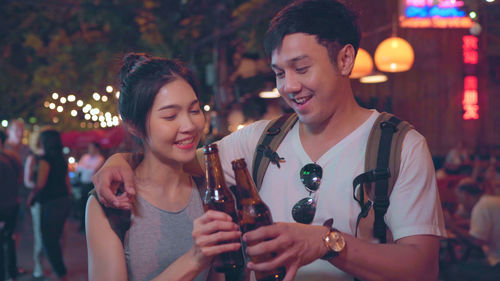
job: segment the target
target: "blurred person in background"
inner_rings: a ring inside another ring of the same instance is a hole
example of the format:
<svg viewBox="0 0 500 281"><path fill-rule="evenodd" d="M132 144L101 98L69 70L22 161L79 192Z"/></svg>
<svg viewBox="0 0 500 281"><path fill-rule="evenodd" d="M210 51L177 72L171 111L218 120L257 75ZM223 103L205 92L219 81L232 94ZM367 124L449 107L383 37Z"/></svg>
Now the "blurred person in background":
<svg viewBox="0 0 500 281"><path fill-rule="evenodd" d="M23 143L24 127L24 122L19 119L14 119L9 122L7 129L7 133L8 137L5 143L5 148L14 152L20 159L24 163L30 151L29 146Z"/></svg>
<svg viewBox="0 0 500 281"><path fill-rule="evenodd" d="M94 187L92 182L92 178L95 173L101 166L104 162L105 159L102 153L101 145L97 142L92 142L88 144L88 152L83 155L78 162L76 169L77 177L79 178L79 182L81 195L79 203L81 218L80 231L85 231L85 217L84 217L87 199L88 199L88 194Z"/></svg>
<svg viewBox="0 0 500 281"><path fill-rule="evenodd" d="M32 190L35 186L37 178L38 163L41 157L44 153L39 142L40 131L44 131L50 129L49 126L40 130L36 127L31 134L30 139L30 152L26 159L24 167L24 184L28 190ZM43 252L42 236L40 223L41 219L41 206L39 202L33 202L30 208L32 220L33 238L33 277L38 278L43 277L43 268L42 264Z"/></svg>
<svg viewBox="0 0 500 281"><path fill-rule="evenodd" d="M465 212L470 215L469 224L460 223L464 220L446 213L445 214L447 228L451 231L470 253L475 249L479 249L479 254L474 255L470 254L458 263L451 266L444 273L446 280L475 280L488 281L499 280L500 274L500 196L484 194L483 190L478 182L470 178L466 178L461 181L457 188L457 200L463 207ZM496 182L495 189L500 189L500 182Z"/></svg>
<svg viewBox="0 0 500 281"><path fill-rule="evenodd" d="M68 280L67 275L67 270L63 260L63 255L60 241L64 228L65 222L69 215L71 206L71 189L68 172L68 165L62 151L63 147L60 134L57 130L50 129L40 133L40 147L43 152L40 156L36 164L37 168L35 184L28 197L28 205L31 206L36 202L40 204L40 227L42 239L42 244L46 255L53 269L59 280Z"/></svg>
<svg viewBox="0 0 500 281"><path fill-rule="evenodd" d="M24 134L25 126L24 122L20 119L11 119L7 127L7 139L5 143L5 149L12 151L14 155L19 158L18 159L23 166L30 152L29 146L23 143L23 138ZM19 184L19 196L20 196L18 213L16 227L14 234L14 238L16 241L16 247L18 248L21 241L21 235L22 229L28 208L26 205L27 191L26 187L25 189L22 180ZM18 268L18 274L24 274L25 270L22 268Z"/></svg>
<svg viewBox="0 0 500 281"><path fill-rule="evenodd" d="M7 257L7 269L9 278L13 280L17 277L18 273L17 267L16 246L13 236L17 221L17 217L19 208L19 200L18 195L19 191L19 187L22 182L22 166L18 157L10 151L4 149L4 144L7 136L5 132L0 130L0 177L1 181L0 185L2 194L0 197L0 257L0 280L5 280L5 257Z"/></svg>
<svg viewBox="0 0 500 281"><path fill-rule="evenodd" d="M444 168L447 174L457 174L470 173L472 169L470 165L471 164L469 152L465 146L464 141L460 140L455 147L452 148L448 153L445 159Z"/></svg>

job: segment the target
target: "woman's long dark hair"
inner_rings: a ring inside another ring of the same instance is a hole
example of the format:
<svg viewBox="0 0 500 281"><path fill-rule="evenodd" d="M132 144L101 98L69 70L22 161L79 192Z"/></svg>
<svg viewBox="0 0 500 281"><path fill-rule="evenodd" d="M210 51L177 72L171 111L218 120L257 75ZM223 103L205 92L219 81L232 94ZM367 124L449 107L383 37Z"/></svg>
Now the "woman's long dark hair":
<svg viewBox="0 0 500 281"><path fill-rule="evenodd" d="M47 130L40 133L40 144L44 151L44 156L48 161L50 163L65 163L64 166L68 167L63 154L63 146L60 134L57 130Z"/></svg>

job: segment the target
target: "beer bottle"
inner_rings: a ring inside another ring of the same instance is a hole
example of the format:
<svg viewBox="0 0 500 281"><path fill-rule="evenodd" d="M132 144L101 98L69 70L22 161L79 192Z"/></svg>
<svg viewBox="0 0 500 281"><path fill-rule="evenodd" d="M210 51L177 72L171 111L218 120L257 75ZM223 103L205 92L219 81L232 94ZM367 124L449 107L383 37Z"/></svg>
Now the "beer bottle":
<svg viewBox="0 0 500 281"><path fill-rule="evenodd" d="M231 186L231 190L235 196L238 209L238 214L240 229L242 233L244 233L256 229L261 226L269 225L273 223L271 212L267 206L260 197L251 178L244 159L238 159L231 162L235 174L236 186ZM255 271L255 276L258 281L267 281L282 280L284 279L286 271L284 267L269 271ZM269 254L254 256L249 256L249 259L254 262L260 262L272 259L277 254Z"/></svg>
<svg viewBox="0 0 500 281"><path fill-rule="evenodd" d="M237 216L234 198L231 192L228 188L225 181L216 144L211 144L204 147L204 152L206 171L206 179L207 187L202 199L204 208L205 211L212 210L224 212L230 215L235 223L237 223ZM244 266L244 259L241 248L236 251L223 253L218 256L214 259L214 269L218 272L230 273L240 271ZM226 241L229 242L240 242L240 240L238 239L234 241Z"/></svg>

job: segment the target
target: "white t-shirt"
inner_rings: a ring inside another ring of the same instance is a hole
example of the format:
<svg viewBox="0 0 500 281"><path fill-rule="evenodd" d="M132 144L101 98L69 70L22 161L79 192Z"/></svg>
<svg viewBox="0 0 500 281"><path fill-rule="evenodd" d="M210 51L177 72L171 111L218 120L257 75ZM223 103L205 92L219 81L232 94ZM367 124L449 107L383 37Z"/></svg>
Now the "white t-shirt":
<svg viewBox="0 0 500 281"><path fill-rule="evenodd" d="M399 175L390 197L390 205L384 218L395 240L407 236L423 234L441 236L445 236L445 229L432 160L424 137L414 130L409 130L403 142L403 148ZM353 179L364 171L364 163L367 140L373 124L379 115L374 109L372 114L363 124L321 156L316 163L323 168L323 176L319 190L317 210L312 225L322 225L324 221L330 218L334 218L334 227L344 232L354 235L357 216L360 211L359 205L353 198ZM309 194L300 180L299 172L302 167L312 161L304 150L299 137L298 121L283 140L277 150L278 155L285 158L285 163L280 163L281 169L271 162L264 176L260 195L270 208L275 222L294 222L291 213L292 208L295 203ZM226 179L229 184L234 184L234 176L230 162L238 158L244 158L250 168L253 164L253 156L258 140L269 121L258 121L226 137L219 141L219 153ZM352 280L352 278L325 261L318 260L300 268L295 280ZM373 240L371 232L374 223L367 218L360 223L358 237L368 240Z"/></svg>
<svg viewBox="0 0 500 281"><path fill-rule="evenodd" d="M500 262L500 196L483 195L473 208L471 216L471 226L469 232L471 236L488 242L483 248L489 263L493 266Z"/></svg>
<svg viewBox="0 0 500 281"><path fill-rule="evenodd" d="M99 154L95 155L91 155L87 153L82 156L82 157L78 163L76 170L76 171L81 173L81 177L80 178L81 182L86 184L92 182L92 178L94 174L97 170L104 162L104 160L105 160L103 156Z"/></svg>

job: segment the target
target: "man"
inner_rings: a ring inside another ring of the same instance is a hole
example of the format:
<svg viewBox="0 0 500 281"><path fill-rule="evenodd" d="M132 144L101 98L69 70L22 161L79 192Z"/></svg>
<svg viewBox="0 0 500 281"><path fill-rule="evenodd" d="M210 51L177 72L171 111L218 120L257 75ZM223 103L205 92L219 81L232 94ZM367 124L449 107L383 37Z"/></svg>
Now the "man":
<svg viewBox="0 0 500 281"><path fill-rule="evenodd" d="M447 215L446 226L468 247L478 248L482 250L485 256L484 258L470 257L466 260L452 266L446 271L445 275L447 280L497 280L500 275L500 198L499 194L491 195L484 194L478 183L470 178L465 178L459 182L457 189L457 200L470 215L470 225L467 229L457 224L457 220ZM493 183L496 191L500 191L500 180Z"/></svg>
<svg viewBox="0 0 500 281"><path fill-rule="evenodd" d="M4 269L8 268L8 274L11 278L15 279L18 273L17 269L16 246L13 236L16 225L19 206L18 191L19 193L19 186L22 180L21 163L13 153L4 149L4 145L6 138L6 133L0 130L0 177L1 181L0 185L2 194L0 197L0 256L0 280L4 280L5 274ZM7 267L5 267L4 257L7 257ZM4 249L7 251L5 255Z"/></svg>
<svg viewBox="0 0 500 281"><path fill-rule="evenodd" d="M14 119L9 122L7 129L7 135L8 137L5 143L5 149L13 151L20 158L23 164L25 162L26 158L30 152L29 146L28 146L22 142L24 131L24 122L18 119Z"/></svg>
<svg viewBox="0 0 500 281"><path fill-rule="evenodd" d="M78 174L80 181L81 194L80 203L81 219L80 230L85 232L85 218L84 220L85 209L88 197L88 193L94 188L92 181L92 178L95 173L102 165L105 159L102 154L102 150L101 145L97 142L92 142L88 144L88 152L83 155L79 161L76 167L76 171Z"/></svg>
<svg viewBox="0 0 500 281"><path fill-rule="evenodd" d="M355 15L336 0L308 0L294 2L280 11L272 21L265 38L266 49L271 56L271 66L276 75L277 87L283 99L297 114L299 119L278 147L277 153L286 160L279 165L270 165L264 177L260 194L271 210L275 224L246 233L242 238L249 246L245 249L250 256L273 252L277 254L274 259L260 263L248 263L251 270L265 270L285 266L287 271L286 280L352 280L352 276L365 280L433 280L437 279L439 239L445 232L432 161L424 138L414 130L409 131L404 139L399 176L390 198L390 204L385 220L393 238L388 245L373 243L371 224L360 225L358 238L354 236L357 217L361 209L353 197L352 183L354 178L363 172L365 151L368 135L379 112L362 108L355 102L349 79L360 37ZM114 156L109 168L96 175L95 182L104 204L121 207L130 207L130 197L134 194L132 175L128 166L124 166L122 156ZM252 159L258 140L269 121L258 121L226 137L219 141L219 153L228 184L235 184L229 161L243 157L252 168ZM299 171L310 163L318 164L323 171L319 190L314 193L318 201L313 222L309 225L295 222L291 212L297 202L311 194L302 183ZM124 181L126 193L117 198L108 187L112 181ZM330 241L342 236L346 247L335 248ZM321 225L331 217L336 231ZM199 161L192 170L202 173Z"/></svg>

